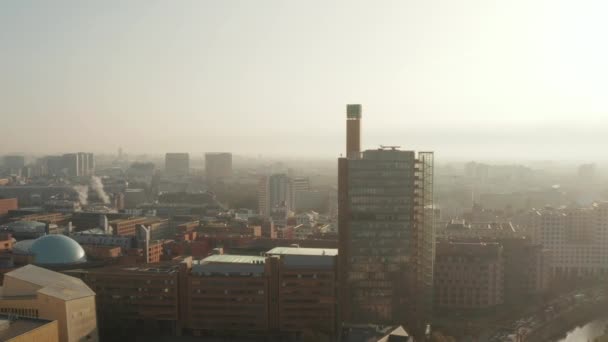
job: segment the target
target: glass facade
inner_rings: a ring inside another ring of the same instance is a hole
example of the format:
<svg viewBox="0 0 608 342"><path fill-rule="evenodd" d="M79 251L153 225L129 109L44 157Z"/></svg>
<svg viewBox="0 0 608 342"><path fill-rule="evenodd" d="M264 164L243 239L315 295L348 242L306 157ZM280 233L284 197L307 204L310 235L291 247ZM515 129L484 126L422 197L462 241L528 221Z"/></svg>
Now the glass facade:
<svg viewBox="0 0 608 342"><path fill-rule="evenodd" d="M419 154L417 159L415 152L392 149L366 150L360 159L344 159L340 164L340 211L340 256L342 260L342 292L345 312L342 318L348 323L404 323L419 324L413 319L425 321L432 304L433 251L434 243L432 200L432 153Z"/></svg>

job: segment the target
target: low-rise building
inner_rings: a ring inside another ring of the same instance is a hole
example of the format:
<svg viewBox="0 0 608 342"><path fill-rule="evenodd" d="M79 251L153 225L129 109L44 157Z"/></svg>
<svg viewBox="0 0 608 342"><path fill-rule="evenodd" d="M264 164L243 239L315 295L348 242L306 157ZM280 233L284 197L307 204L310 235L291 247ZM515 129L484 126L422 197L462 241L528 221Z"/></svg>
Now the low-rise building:
<svg viewBox="0 0 608 342"><path fill-rule="evenodd" d="M179 283L180 267L189 268L178 262L171 262L152 265L136 266L116 266L66 271L66 273L81 279L97 292L97 303L99 315L99 323L103 333L115 332L116 337L127 337L137 331L137 321L146 321L148 329L152 332L171 335L179 334ZM184 263L188 263L190 259L184 259Z"/></svg>
<svg viewBox="0 0 608 342"><path fill-rule="evenodd" d="M330 249L286 247L277 247L267 252L268 256L278 257L280 261L278 269L278 310L278 328L284 332L300 332L310 330L324 333L328 336L335 336L338 324L337 319L337 275L336 270L338 249Z"/></svg>
<svg viewBox="0 0 608 342"><path fill-rule="evenodd" d="M271 293L272 276L276 277L276 264L264 257L252 256L224 255L213 255L192 264L192 273L188 276L185 327L190 330L196 335L212 332L222 334L264 334L273 328L271 317L276 317L276 307L273 311L269 305Z"/></svg>
<svg viewBox="0 0 608 342"><path fill-rule="evenodd" d="M58 321L59 341L63 342L92 341L98 341L97 318L95 300L95 293L81 280L59 273L32 265L28 265L10 272L4 275L3 285L0 289L0 313Z"/></svg>
<svg viewBox="0 0 608 342"><path fill-rule="evenodd" d="M7 342L35 342L39 341L48 342L59 342L58 321L54 320L49 320L11 315L0 314L0 340Z"/></svg>

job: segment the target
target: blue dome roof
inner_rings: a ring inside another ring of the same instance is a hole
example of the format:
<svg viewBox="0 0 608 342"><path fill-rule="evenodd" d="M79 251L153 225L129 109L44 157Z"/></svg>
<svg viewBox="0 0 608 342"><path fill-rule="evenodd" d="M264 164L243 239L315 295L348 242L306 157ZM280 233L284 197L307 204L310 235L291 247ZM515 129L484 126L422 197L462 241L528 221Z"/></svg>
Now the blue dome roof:
<svg viewBox="0 0 608 342"><path fill-rule="evenodd" d="M34 255L36 264L43 265L60 265L81 263L86 261L85 253L82 247L74 240L64 235L46 235L36 239L30 248L30 252Z"/></svg>
<svg viewBox="0 0 608 342"><path fill-rule="evenodd" d="M12 251L15 254L31 254L31 247L36 240L34 239L29 239L25 240L22 240L17 242L13 244Z"/></svg>

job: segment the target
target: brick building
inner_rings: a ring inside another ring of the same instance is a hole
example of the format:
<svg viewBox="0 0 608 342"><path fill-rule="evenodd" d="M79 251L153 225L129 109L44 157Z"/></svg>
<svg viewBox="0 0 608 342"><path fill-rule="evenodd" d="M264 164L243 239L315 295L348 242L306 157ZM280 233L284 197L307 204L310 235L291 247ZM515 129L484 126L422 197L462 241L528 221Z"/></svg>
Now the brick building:
<svg viewBox="0 0 608 342"><path fill-rule="evenodd" d="M153 334L172 335L189 334L193 335L296 336L312 331L332 337L337 334L337 249L290 248L281 247L267 252L265 256L223 255L212 255L200 260L193 261L190 257L162 263L134 266L116 266L94 269L65 271L71 275L78 276L98 293L97 297L101 329L126 338L130 329L143 325Z"/></svg>
<svg viewBox="0 0 608 342"><path fill-rule="evenodd" d="M10 210L14 210L18 209L18 202L17 198L0 198L0 217L1 217L7 214Z"/></svg>

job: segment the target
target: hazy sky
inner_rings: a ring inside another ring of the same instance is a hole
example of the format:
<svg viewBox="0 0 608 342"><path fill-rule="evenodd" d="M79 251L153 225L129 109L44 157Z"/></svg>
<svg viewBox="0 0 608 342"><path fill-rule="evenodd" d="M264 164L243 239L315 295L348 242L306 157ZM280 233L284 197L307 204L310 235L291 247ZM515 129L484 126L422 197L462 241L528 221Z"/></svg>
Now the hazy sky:
<svg viewBox="0 0 608 342"><path fill-rule="evenodd" d="M437 152L438 156L503 157L546 158L602 158L600 147L608 145L608 47L606 43L608 3L604 1L463 0L373 1L205 0L147 1L128 0L68 1L1 0L0 6L0 154L13 152L114 151L121 145L126 152L217 151L269 155L289 154L335 156L344 151L345 103L364 104L363 141L366 148L388 143Z"/></svg>

